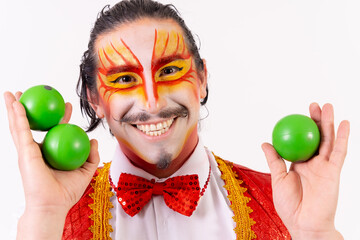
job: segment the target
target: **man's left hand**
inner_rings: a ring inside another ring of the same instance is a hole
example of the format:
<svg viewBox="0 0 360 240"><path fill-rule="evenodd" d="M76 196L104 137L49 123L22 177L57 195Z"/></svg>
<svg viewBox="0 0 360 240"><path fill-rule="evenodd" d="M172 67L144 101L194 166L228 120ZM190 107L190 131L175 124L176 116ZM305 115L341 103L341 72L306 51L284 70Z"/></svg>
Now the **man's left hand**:
<svg viewBox="0 0 360 240"><path fill-rule="evenodd" d="M334 221L338 198L339 190L340 174L347 151L348 140L350 129L350 125L348 121L342 121L339 126L336 137L334 127L334 113L332 104L325 104L322 109L316 103L310 104L310 113L311 117L317 124L321 133L321 141L319 149L319 153L306 162L296 163L292 163L288 172L284 160L280 157L271 144L265 143L261 146L264 152L271 172L274 205L280 217L289 231L293 239L343 239L342 235L335 229Z"/></svg>

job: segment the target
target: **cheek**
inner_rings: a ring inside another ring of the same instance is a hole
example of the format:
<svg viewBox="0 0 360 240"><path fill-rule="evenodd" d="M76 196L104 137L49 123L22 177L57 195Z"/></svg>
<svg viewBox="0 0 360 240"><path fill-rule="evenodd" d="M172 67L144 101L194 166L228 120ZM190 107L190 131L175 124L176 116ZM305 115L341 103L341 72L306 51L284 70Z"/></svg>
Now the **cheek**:
<svg viewBox="0 0 360 240"><path fill-rule="evenodd" d="M105 110L106 116L119 116L122 114L124 114L131 109L135 102L142 102L144 105L146 101L145 94L143 88L138 88L130 90L119 90L115 92L114 92L109 96L106 94L103 95L101 99Z"/></svg>
<svg viewBox="0 0 360 240"><path fill-rule="evenodd" d="M158 85L158 93L159 97L163 97L167 96L175 100L176 101L183 103L185 105L193 105L199 103L200 99L200 97L199 88L193 83L191 83L184 81L177 84L173 84L163 83Z"/></svg>

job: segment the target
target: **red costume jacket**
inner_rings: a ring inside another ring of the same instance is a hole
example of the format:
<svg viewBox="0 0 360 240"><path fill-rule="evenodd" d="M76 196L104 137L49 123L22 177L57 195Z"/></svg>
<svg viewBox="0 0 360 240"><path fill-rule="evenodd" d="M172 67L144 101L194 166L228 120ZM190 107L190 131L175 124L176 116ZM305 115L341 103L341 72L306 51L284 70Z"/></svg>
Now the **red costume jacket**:
<svg viewBox="0 0 360 240"><path fill-rule="evenodd" d="M219 168L222 174L222 179L226 182L224 187L228 190L228 195L234 215L233 219L236 223L236 227L234 230L238 239L263 239L270 240L291 239L290 235L283 223L277 214L273 204L270 174L260 173L247 168L221 159L215 156ZM67 215L63 235L63 240L110 239L110 232L113 228L107 223L110 215L109 210L111 204L109 200L112 195L108 179L108 173L109 165L97 170L95 175L91 183L78 203L74 205ZM99 187L96 182L104 182L103 187ZM96 195L96 191L102 190L105 190Z"/></svg>

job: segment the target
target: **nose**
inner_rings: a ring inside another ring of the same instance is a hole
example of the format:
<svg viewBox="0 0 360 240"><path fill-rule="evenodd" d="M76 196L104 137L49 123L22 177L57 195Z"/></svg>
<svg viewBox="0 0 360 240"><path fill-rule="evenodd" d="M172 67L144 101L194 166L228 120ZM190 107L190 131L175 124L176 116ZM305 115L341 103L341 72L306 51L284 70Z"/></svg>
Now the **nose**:
<svg viewBox="0 0 360 240"><path fill-rule="evenodd" d="M146 100L145 107L147 112L151 114L156 114L166 107L166 100L164 96L159 95L157 85L153 80L152 78L146 78L144 87L145 85Z"/></svg>

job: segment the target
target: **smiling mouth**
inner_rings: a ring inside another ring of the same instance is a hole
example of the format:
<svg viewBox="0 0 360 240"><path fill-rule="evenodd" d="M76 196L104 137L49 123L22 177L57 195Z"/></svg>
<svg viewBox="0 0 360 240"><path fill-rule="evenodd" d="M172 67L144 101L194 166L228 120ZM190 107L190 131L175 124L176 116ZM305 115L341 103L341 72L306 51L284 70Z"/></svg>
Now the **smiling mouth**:
<svg viewBox="0 0 360 240"><path fill-rule="evenodd" d="M168 131L175 119L170 119L154 124L139 124L133 125L137 128L142 132L149 136L160 136Z"/></svg>

